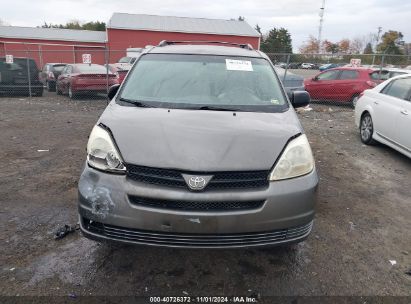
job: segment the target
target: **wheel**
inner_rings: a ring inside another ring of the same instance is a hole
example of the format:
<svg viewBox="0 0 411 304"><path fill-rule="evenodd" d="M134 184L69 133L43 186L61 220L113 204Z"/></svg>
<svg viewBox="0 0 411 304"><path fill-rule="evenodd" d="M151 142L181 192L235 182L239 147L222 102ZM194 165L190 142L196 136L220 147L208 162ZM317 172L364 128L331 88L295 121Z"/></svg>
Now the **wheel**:
<svg viewBox="0 0 411 304"><path fill-rule="evenodd" d="M59 88L58 84L56 82L56 91L57 95L62 95L62 92Z"/></svg>
<svg viewBox="0 0 411 304"><path fill-rule="evenodd" d="M52 85L48 80L46 84L47 91L52 92L56 91L56 85Z"/></svg>
<svg viewBox="0 0 411 304"><path fill-rule="evenodd" d="M74 93L71 86L69 86L68 91L68 95L70 99L75 99L76 96L75 91Z"/></svg>
<svg viewBox="0 0 411 304"><path fill-rule="evenodd" d="M354 95L351 100L351 105L354 109L355 108L357 103L359 99L359 95Z"/></svg>
<svg viewBox="0 0 411 304"><path fill-rule="evenodd" d="M375 141L372 137L374 131L373 126L373 122L370 114L367 112L361 117L360 126L360 134L361 140L364 144L371 145L375 143Z"/></svg>
<svg viewBox="0 0 411 304"><path fill-rule="evenodd" d="M39 97L42 97L43 95L43 89L41 89L41 90L36 92L35 95Z"/></svg>

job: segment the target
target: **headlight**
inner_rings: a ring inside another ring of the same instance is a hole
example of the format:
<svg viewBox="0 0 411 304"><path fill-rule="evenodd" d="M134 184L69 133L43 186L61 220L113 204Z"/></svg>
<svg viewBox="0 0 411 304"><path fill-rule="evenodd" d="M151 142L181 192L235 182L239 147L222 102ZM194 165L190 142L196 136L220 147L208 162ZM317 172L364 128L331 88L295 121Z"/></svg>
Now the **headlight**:
<svg viewBox="0 0 411 304"><path fill-rule="evenodd" d="M304 175L309 173L313 170L314 166L314 161L311 149L308 141L306 135L303 134L289 142L287 146L281 156L270 175L270 181L286 179L292 178Z"/></svg>
<svg viewBox="0 0 411 304"><path fill-rule="evenodd" d="M97 125L96 125L91 132L87 146L87 161L90 166L101 170L113 172L125 172L125 167L109 133L103 128Z"/></svg>

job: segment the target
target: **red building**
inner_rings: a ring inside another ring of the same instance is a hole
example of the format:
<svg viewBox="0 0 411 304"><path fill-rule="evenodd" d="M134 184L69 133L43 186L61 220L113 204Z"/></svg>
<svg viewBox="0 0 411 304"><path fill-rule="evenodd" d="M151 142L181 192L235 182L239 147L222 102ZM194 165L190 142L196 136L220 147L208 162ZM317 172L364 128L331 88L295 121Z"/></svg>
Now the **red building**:
<svg viewBox="0 0 411 304"><path fill-rule="evenodd" d="M0 57L10 54L16 57L29 57L35 59L39 67L46 63L53 62L78 63L82 61L82 54L91 54L93 63L103 64L108 59L110 63L115 62L120 58L126 55L126 49L134 47L144 47L148 45L156 45L163 40L206 41L220 41L251 44L254 48L258 49L260 44L260 35L246 21L162 16L136 14L114 13L108 22L106 32L98 31L73 30L53 28L38 28L7 26L0 26Z"/></svg>
<svg viewBox="0 0 411 304"><path fill-rule="evenodd" d="M104 63L104 52L106 45L106 33L97 31L70 30L66 29L44 28L18 27L12 26L0 26L0 58L8 54L18 57L29 57L35 59L39 67L48 62L65 62L69 63L78 62L82 62L82 53L89 53L93 55L93 60L97 63Z"/></svg>
<svg viewBox="0 0 411 304"><path fill-rule="evenodd" d="M259 50L260 42L260 34L245 21L216 19L163 16L136 14L114 13L107 24L107 36L111 62L117 61L120 57L125 56L124 50L128 48L133 48L144 47L147 45L157 45L161 40L194 41L219 41L250 44L255 48Z"/></svg>

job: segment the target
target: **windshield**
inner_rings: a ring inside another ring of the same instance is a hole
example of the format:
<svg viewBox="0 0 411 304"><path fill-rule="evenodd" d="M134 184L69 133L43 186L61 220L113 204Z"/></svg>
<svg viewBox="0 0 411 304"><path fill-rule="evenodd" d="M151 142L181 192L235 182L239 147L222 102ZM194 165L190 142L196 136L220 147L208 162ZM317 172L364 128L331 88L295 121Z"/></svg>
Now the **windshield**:
<svg viewBox="0 0 411 304"><path fill-rule="evenodd" d="M390 78L389 75L389 71L383 70L381 72L379 71L375 71L370 74L371 79L376 80L386 80Z"/></svg>
<svg viewBox="0 0 411 304"><path fill-rule="evenodd" d="M67 66L65 65L54 65L53 67L54 71L58 72L62 72L62 70Z"/></svg>
<svg viewBox="0 0 411 304"><path fill-rule="evenodd" d="M282 111L288 108L288 104L284 96L277 78L269 62L262 58L232 57L208 55L147 54L143 56L129 75L120 95L121 99L126 100L141 101L152 106L172 108L200 108L204 106L210 106L214 109L220 107L234 108L240 110L269 112Z"/></svg>

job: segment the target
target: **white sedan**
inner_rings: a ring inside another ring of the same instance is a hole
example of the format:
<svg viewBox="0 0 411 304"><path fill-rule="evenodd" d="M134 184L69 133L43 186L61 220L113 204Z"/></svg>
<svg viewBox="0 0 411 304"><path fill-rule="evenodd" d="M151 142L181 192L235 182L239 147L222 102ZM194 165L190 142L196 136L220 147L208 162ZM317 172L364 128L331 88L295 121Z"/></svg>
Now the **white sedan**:
<svg viewBox="0 0 411 304"><path fill-rule="evenodd" d="M357 102L355 109L355 122L360 131L361 141L366 144L371 144L377 141L387 145L411 158L411 75L401 75L387 80L374 88L364 91L362 95Z"/></svg>

